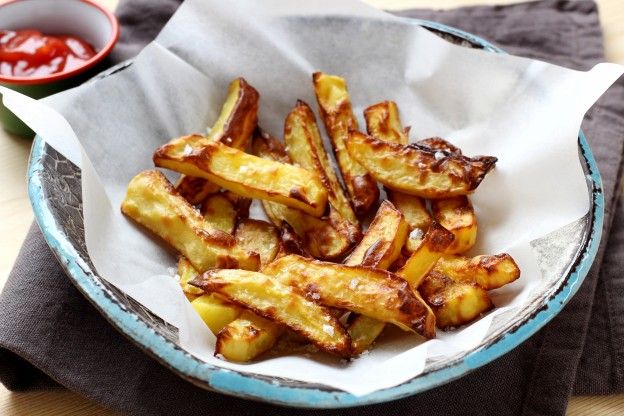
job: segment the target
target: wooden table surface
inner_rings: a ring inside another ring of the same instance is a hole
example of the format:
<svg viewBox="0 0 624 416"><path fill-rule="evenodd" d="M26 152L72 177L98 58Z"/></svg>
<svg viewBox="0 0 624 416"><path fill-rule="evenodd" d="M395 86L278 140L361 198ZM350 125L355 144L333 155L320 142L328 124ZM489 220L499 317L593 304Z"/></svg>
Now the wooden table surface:
<svg viewBox="0 0 624 416"><path fill-rule="evenodd" d="M0 129L0 176L5 180L0 195L0 274L0 287L2 287L17 255L21 244L33 219L33 215L27 194L25 174L31 141L9 135ZM116 414L70 391L61 391L26 393L11 393L0 384L0 415L83 415L111 415ZM605 40L607 61L624 64L624 0L598 0ZM624 395L615 395L602 397L573 397L568 408L568 415L624 415ZM427 7L448 8L463 5L512 3L514 0L366 0L369 4L388 9L399 9L413 7ZM95 0L113 9L119 0Z"/></svg>

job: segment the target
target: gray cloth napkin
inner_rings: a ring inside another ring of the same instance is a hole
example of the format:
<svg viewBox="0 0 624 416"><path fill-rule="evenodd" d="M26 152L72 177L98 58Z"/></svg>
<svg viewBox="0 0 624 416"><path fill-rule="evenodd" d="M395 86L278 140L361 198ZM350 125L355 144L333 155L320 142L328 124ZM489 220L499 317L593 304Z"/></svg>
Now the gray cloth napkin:
<svg viewBox="0 0 624 416"><path fill-rule="evenodd" d="M32 226L0 299L0 381L10 390L21 391L66 387L110 408L133 414L149 415L204 414L224 415L255 414L288 415L296 414L367 415L389 414L502 415L564 414L570 394L606 394L624 391L622 363L624 359L624 276L620 273L624 264L624 207L617 202L624 146L624 85L620 79L588 113L583 126L601 171L607 204L603 240L594 266L577 294L557 317L534 336L510 353L456 381L419 395L385 404L331 411L289 409L237 399L205 391L186 382L152 359L111 327L105 320L72 285L58 265L36 225ZM411 10L400 14L443 22L485 37L512 53L541 59L573 68L586 69L603 59L602 38L595 3L587 1L540 1L509 6L463 8L446 11ZM114 61L131 57L153 38L178 5L176 0L162 1L156 5L148 0L122 0L117 12L123 28L120 43L113 55Z"/></svg>

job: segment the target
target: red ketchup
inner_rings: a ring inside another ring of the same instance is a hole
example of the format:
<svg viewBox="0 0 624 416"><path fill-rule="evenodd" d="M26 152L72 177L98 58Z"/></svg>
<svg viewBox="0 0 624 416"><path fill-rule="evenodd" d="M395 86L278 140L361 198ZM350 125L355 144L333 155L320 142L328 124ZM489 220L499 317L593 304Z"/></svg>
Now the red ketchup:
<svg viewBox="0 0 624 416"><path fill-rule="evenodd" d="M69 35L44 35L40 32L35 30L20 30L16 31L0 30L0 75L18 77L36 77L70 71L82 65L86 61L93 57L96 53L92 46L78 37Z"/></svg>

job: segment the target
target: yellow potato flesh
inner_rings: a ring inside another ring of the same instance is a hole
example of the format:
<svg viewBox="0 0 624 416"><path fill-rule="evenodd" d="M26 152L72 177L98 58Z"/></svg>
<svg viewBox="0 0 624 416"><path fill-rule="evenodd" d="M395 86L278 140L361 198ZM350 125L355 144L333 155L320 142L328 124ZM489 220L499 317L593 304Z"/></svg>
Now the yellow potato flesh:
<svg viewBox="0 0 624 416"><path fill-rule="evenodd" d="M279 247L279 237L278 230L272 225L264 221L249 219L244 219L239 222L236 228L234 235L239 245L247 250L260 254L261 264L264 265L273 260L277 254Z"/></svg>
<svg viewBox="0 0 624 416"><path fill-rule="evenodd" d="M237 216L237 212L232 202L226 197L220 194L211 194L202 203L201 213L206 221L211 227L230 234L233 232Z"/></svg>
<svg viewBox="0 0 624 416"><path fill-rule="evenodd" d="M380 140L406 145L408 142L408 138L407 131L402 127L397 106L395 102L391 101L384 101L364 109L364 113L368 134Z"/></svg>
<svg viewBox="0 0 624 416"><path fill-rule="evenodd" d="M212 293L200 296L192 301L191 304L195 310L212 332L216 335L227 325L238 317L242 310L239 306L229 301L217 294Z"/></svg>
<svg viewBox="0 0 624 416"><path fill-rule="evenodd" d="M447 199L434 200L431 202L433 214L436 221L454 234L455 238L454 242L446 249L446 254L461 254L473 247L476 241L478 225L476 215L472 205L467 196L459 196Z"/></svg>
<svg viewBox="0 0 624 416"><path fill-rule="evenodd" d="M436 263L435 270L459 282L474 283L486 290L496 289L514 281L520 277L520 269L509 254L504 253L495 255L482 255L471 258L461 256L445 255Z"/></svg>
<svg viewBox="0 0 624 416"><path fill-rule="evenodd" d="M273 322L248 311L243 311L239 317L227 325L218 333L215 351L215 355L221 355L225 360L236 362L248 362L252 360L273 347L277 339L283 331L283 327Z"/></svg>

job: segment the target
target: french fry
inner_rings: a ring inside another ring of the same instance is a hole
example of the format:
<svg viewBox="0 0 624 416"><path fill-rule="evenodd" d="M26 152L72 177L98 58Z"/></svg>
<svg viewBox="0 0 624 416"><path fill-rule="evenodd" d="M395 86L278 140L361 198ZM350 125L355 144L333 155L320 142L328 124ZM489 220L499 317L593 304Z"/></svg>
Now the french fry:
<svg viewBox="0 0 624 416"><path fill-rule="evenodd" d="M263 273L273 276L283 284L295 287L304 293L308 297L328 306L348 310L399 326L403 329L417 332L427 338L432 338L435 334L435 326L434 317L428 313L429 308L412 290L406 282L394 274L377 269L360 266L349 266L308 259L294 255L289 255L278 259L263 268Z"/></svg>
<svg viewBox="0 0 624 416"><path fill-rule="evenodd" d="M180 279L180 283L181 287L187 298L191 301L200 296L204 293L202 290L187 283L196 277L199 273L193 266L190 261L183 256L179 256L178 263L177 273Z"/></svg>
<svg viewBox="0 0 624 416"><path fill-rule="evenodd" d="M242 311L240 307L216 293L209 293L198 297L191 302L192 306L212 332L216 335L226 326L238 318ZM202 292L200 288L195 288Z"/></svg>
<svg viewBox="0 0 624 416"><path fill-rule="evenodd" d="M198 211L176 192L172 185L159 171L149 170L137 174L129 183L126 196L121 206L122 212L163 239L188 259L195 268L200 272L216 267L238 267L251 270L257 270L260 265L259 254L245 251L237 243L233 236L217 229L211 228Z"/></svg>
<svg viewBox="0 0 624 416"><path fill-rule="evenodd" d="M494 306L486 291L475 284L458 282L440 273L433 271L426 276L419 288L419 290L425 300L431 307L435 313L437 326L441 329L448 329L467 324L493 308Z"/></svg>
<svg viewBox="0 0 624 416"><path fill-rule="evenodd" d="M207 138L214 141L219 141L236 149L243 150L247 147L251 135L257 124L257 115L259 100L259 93L242 78L238 78L230 83L226 99L221 110L220 115L208 134ZM182 175L175 186L179 193L193 205L199 204L209 195L218 191L219 187L203 178Z"/></svg>
<svg viewBox="0 0 624 416"><path fill-rule="evenodd" d="M478 225L476 215L473 207L467 196L458 196L446 199L432 200L431 204L433 215L436 221L445 228L453 233L455 237L454 241L446 250L446 254L461 254L473 247L476 241Z"/></svg>
<svg viewBox="0 0 624 416"><path fill-rule="evenodd" d="M486 290L490 290L499 288L520 278L520 270L512 257L506 253L494 255L482 255L471 258L462 256L446 255L440 258L436 264L434 270L445 275L458 282L473 283Z"/></svg>
<svg viewBox="0 0 624 416"><path fill-rule="evenodd" d="M290 287L262 273L228 269L217 269L208 271L199 276L190 283L208 292L216 292L265 318L282 324L305 337L321 349L327 352L346 357L351 356L351 341L345 330L326 308L301 296Z"/></svg>
<svg viewBox="0 0 624 416"><path fill-rule="evenodd" d="M380 195L377 185L369 173L351 157L345 146L350 130L358 130L357 121L353 114L350 100L345 80L337 76L317 72L312 75L315 92L320 111L327 133L330 138L335 156L345 184L356 213L362 215L369 211Z"/></svg>
<svg viewBox="0 0 624 416"><path fill-rule="evenodd" d="M276 341L283 331L283 327L272 321L268 320L249 311L243 311L241 315L235 320L224 326L222 330L218 333L215 350L215 356L221 356L228 361L241 362L248 362L272 348Z"/></svg>
<svg viewBox="0 0 624 416"><path fill-rule="evenodd" d="M280 240L277 228L265 221L250 219L244 219L237 224L234 236L240 246L247 250L259 253L261 261L261 265L265 265L274 259L278 252Z"/></svg>
<svg viewBox="0 0 624 416"><path fill-rule="evenodd" d="M359 231L353 233L354 227L345 226L344 221L333 221L333 218L315 218L300 211L275 202L262 201L265 212L273 224L281 228L285 224L289 224L302 241L305 249L312 256L326 260L342 258L358 239ZM265 134L256 134L253 140L253 152L260 157L284 163L290 163L290 159L285 150L284 146L276 139Z"/></svg>
<svg viewBox="0 0 624 416"><path fill-rule="evenodd" d="M310 215L318 217L323 214L327 201L327 193L317 174L298 167L260 158L227 146L219 142L213 142L202 137L192 136L185 136L173 140L157 149L154 155L154 162L156 166L167 168L187 175L205 178L222 187L245 197L269 200L302 210Z"/></svg>
<svg viewBox="0 0 624 416"><path fill-rule="evenodd" d="M232 202L227 197L220 193L215 193L208 196L203 202L200 211L206 221L211 227L230 234L233 232L237 217L237 212Z"/></svg>
<svg viewBox="0 0 624 416"><path fill-rule="evenodd" d="M351 131L346 146L351 156L367 170L375 179L391 189L426 198L434 199L447 198L459 195L466 195L474 191L486 175L494 166L497 159L493 157L485 156L470 158L463 156L456 156L411 145L405 146L398 144L385 142L355 131Z"/></svg>
<svg viewBox="0 0 624 416"><path fill-rule="evenodd" d="M359 223L349 201L346 196L330 163L321 138L314 114L307 104L299 100L294 108L287 116L284 129L284 139L290 159L305 169L316 172L328 191L328 200L340 217L359 228Z"/></svg>
<svg viewBox="0 0 624 416"><path fill-rule="evenodd" d="M433 268L454 240L453 234L435 222L433 222L416 250L414 250L403 266L397 273L400 276L410 283L413 288L417 289L424 278Z"/></svg>
<svg viewBox="0 0 624 416"><path fill-rule="evenodd" d="M397 105L394 101L384 101L365 108L364 113L368 134L380 140L396 143L404 145L408 144L408 136L409 128L402 128Z"/></svg>

